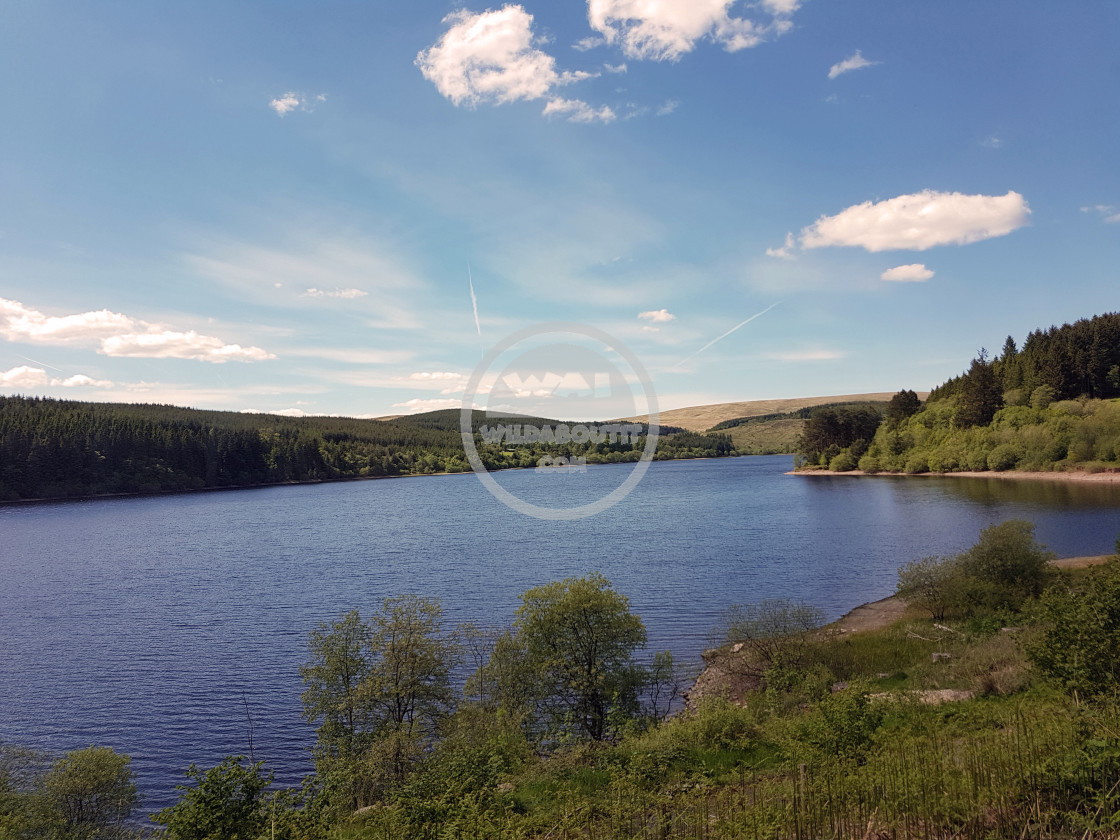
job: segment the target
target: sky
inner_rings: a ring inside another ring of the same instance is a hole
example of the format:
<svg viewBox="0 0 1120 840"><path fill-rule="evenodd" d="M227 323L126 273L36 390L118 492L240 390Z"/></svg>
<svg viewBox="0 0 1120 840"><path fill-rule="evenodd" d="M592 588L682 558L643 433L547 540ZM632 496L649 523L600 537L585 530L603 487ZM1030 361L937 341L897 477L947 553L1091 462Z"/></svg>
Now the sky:
<svg viewBox="0 0 1120 840"><path fill-rule="evenodd" d="M997 352L1006 338L1120 308L1120 4L986 0L982 3L794 0L526 0L505 5L469 2L182 2L6 0L0 15L0 393L100 401L162 403L238 411L379 416L457 407L482 356L512 334L546 322L569 321L606 333L641 362L662 409L728 401L930 388L963 371L981 346Z"/></svg>

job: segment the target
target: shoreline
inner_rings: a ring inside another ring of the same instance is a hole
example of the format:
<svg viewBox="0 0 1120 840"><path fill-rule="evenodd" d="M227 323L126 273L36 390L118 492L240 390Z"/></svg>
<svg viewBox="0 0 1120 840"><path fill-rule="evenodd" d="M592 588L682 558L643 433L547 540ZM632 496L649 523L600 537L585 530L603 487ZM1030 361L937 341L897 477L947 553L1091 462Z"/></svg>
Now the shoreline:
<svg viewBox="0 0 1120 840"><path fill-rule="evenodd" d="M909 473L893 472L869 472L858 470L838 472L822 469L806 470L790 470L786 475L806 476L851 477L876 477L899 478L944 477L982 478L1009 480L1056 481L1062 482L1120 484L1120 472L1104 472L1092 473L1081 471L1055 472L1023 471L1014 470L1000 471L972 471Z"/></svg>

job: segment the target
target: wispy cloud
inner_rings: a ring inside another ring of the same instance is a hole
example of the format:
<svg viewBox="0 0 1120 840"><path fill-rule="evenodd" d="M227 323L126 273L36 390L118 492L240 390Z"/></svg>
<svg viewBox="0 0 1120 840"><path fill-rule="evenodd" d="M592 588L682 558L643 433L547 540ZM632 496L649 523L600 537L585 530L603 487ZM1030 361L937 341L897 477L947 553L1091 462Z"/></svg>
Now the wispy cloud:
<svg viewBox="0 0 1120 840"><path fill-rule="evenodd" d="M591 123L595 122L608 123L616 119L616 115L612 109L607 106L595 109L582 100L574 99L566 99L557 97L549 100L542 113L547 117L561 116L570 122L583 123Z"/></svg>
<svg viewBox="0 0 1120 840"><path fill-rule="evenodd" d="M1008 234L1029 223L1030 209L1022 195L1011 190L1004 196L970 195L927 191L873 203L869 201L848 208L833 216L823 216L801 232L800 245L807 249L835 246L861 247L872 252L891 250L923 250L940 245L954 244L963 245Z"/></svg>
<svg viewBox="0 0 1120 840"><path fill-rule="evenodd" d="M663 308L658 310L645 311L638 314L638 318L644 320L654 323L665 323L670 322L676 319L676 315L670 312L667 309Z"/></svg>
<svg viewBox="0 0 1120 840"><path fill-rule="evenodd" d="M847 355L842 351L819 349L817 350L785 351L767 352L764 357L769 360L787 362L800 362L829 361L843 358Z"/></svg>
<svg viewBox="0 0 1120 840"><path fill-rule="evenodd" d="M315 288L309 288L304 292L302 296L307 297L323 297L350 300L367 296L369 293L361 289L353 288L326 290L322 290Z"/></svg>
<svg viewBox="0 0 1120 840"><path fill-rule="evenodd" d="M792 232L787 232L783 246L776 248L767 248L765 252L767 256L774 258L790 260L795 258L793 252L795 248L795 241Z"/></svg>
<svg viewBox="0 0 1120 840"><path fill-rule="evenodd" d="M269 107L282 117L291 112L296 110L307 112L313 111L315 105L326 101L326 94L319 94L312 97L290 91L269 101Z"/></svg>
<svg viewBox="0 0 1120 840"><path fill-rule="evenodd" d="M1120 223L1120 209L1113 205L1097 204L1098 205L1085 206L1081 207L1081 212L1086 213L1096 213L1107 223Z"/></svg>
<svg viewBox="0 0 1120 840"><path fill-rule="evenodd" d="M828 79L834 79L839 76L852 71L881 64L877 61L869 61L862 56L861 51L857 49L853 55L831 66L828 75Z"/></svg>

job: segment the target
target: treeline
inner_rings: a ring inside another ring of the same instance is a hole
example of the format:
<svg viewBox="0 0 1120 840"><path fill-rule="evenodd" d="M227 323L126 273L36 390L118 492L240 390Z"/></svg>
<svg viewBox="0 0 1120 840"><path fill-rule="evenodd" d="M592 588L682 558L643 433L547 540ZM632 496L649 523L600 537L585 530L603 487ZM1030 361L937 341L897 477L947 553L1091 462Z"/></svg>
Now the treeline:
<svg viewBox="0 0 1120 840"><path fill-rule="evenodd" d="M819 611L800 603L773 599L730 609L717 629L719 649L708 655L735 697L695 694L687 711L667 717L681 682L669 655L645 655L645 628L626 600L597 574L530 588L508 626L446 626L438 601L414 595L389 598L370 613L348 612L312 631L302 675L304 718L316 728L315 771L299 789L272 791L272 775L261 765L233 755L212 768L189 767L176 804L152 816L168 840L292 840L595 837L629 840L760 837L1000 840L1027 837L1114 838L1120 798L1120 558L1087 572L1058 571L1026 522L1010 521L985 529L974 547L953 558L928 558L900 569L899 591L914 607L897 625L844 634L826 632ZM102 746L76 751L52 762L0 743L0 838L137 838L152 835L130 819L138 799L128 759ZM453 681L456 665L470 677Z"/></svg>
<svg viewBox="0 0 1120 840"><path fill-rule="evenodd" d="M369 477L465 472L471 469L463 448L457 411L443 411L385 421L335 417L299 417L198 410L161 405L104 404L17 397L0 397L0 501L116 494L149 493ZM538 444L513 447L487 444L476 434L476 450L487 469L535 467L545 455L581 456L589 464L637 461L645 447L645 426L636 439L561 445ZM659 441L657 458L719 457L735 453L724 436L696 435L668 427ZM483 412L473 412L475 430L488 421ZM517 418L540 425L557 422L540 418Z"/></svg>
<svg viewBox="0 0 1120 840"><path fill-rule="evenodd" d="M965 372L932 390L924 406L911 391L898 392L880 422L869 435L862 419L847 409L838 409L840 416L814 412L798 445L802 464L839 471L852 470L906 472L1101 469L1120 468L1120 314L1108 314L1030 333L1020 350L1009 336L1000 355L993 360L983 348Z"/></svg>
<svg viewBox="0 0 1120 840"><path fill-rule="evenodd" d="M366 476L383 476L467 469L459 434L400 421L386 422L327 417L289 418L274 415L194 410L160 405L102 404L19 397L0 397L0 500L203 489Z"/></svg>

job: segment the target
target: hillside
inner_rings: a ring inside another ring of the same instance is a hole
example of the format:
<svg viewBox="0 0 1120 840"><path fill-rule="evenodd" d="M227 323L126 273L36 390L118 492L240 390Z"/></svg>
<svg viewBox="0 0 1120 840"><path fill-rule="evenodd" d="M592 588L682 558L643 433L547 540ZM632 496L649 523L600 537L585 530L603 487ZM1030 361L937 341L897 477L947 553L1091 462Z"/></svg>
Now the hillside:
<svg viewBox="0 0 1120 840"><path fill-rule="evenodd" d="M672 409L660 412L660 422L662 426L675 426L691 431L705 432L720 423L736 419L790 413L801 409L825 404L859 402L888 402L895 392L872 393L732 402ZM624 419L636 421L645 421L643 417Z"/></svg>
<svg viewBox="0 0 1120 840"><path fill-rule="evenodd" d="M858 468L866 472L962 472L1019 470L1027 472L1076 471L1120 471L1120 313L1109 313L1029 333L1021 348L1008 336L999 355L992 358L983 348L965 372L932 390L924 402L914 392L898 392L884 416L870 424L860 421L855 410L815 411L807 422L799 455L807 467L843 472Z"/></svg>

